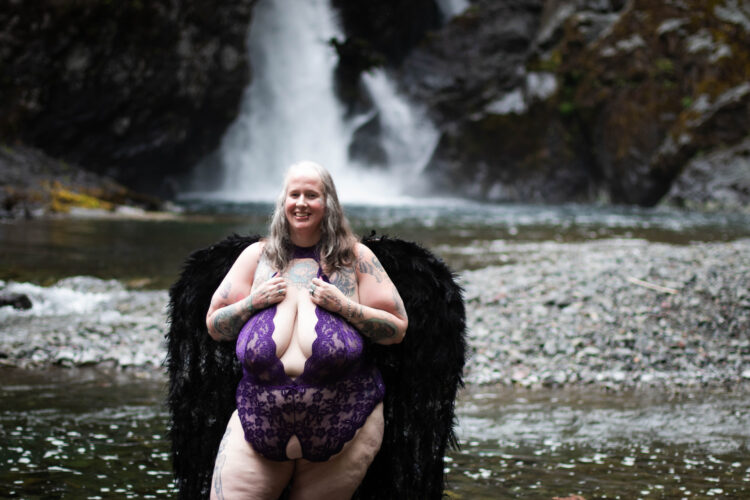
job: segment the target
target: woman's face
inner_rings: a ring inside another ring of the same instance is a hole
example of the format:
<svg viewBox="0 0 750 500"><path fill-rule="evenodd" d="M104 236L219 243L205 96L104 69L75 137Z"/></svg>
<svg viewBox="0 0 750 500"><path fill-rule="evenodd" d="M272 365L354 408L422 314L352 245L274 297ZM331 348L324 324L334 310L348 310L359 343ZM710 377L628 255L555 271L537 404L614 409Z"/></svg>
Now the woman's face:
<svg viewBox="0 0 750 500"><path fill-rule="evenodd" d="M314 170L308 169L298 169L292 171L288 177L284 211L292 233L313 233L320 230L325 210L325 200L322 181Z"/></svg>

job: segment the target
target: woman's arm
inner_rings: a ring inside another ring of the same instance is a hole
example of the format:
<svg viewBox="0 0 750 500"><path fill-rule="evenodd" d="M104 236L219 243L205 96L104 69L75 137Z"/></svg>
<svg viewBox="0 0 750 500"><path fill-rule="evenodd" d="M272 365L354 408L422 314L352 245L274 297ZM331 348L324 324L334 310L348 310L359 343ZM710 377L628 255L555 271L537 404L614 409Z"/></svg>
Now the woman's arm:
<svg viewBox="0 0 750 500"><path fill-rule="evenodd" d="M215 340L220 341L235 340L242 327L252 314L259 310L281 301L286 296L286 287L282 277L271 278L270 268L267 269L267 277L263 272L267 266L261 259L262 244L255 243L243 251L233 265L214 294L206 318L206 323L209 335ZM257 271L265 281L253 290L253 281Z"/></svg>
<svg viewBox="0 0 750 500"><path fill-rule="evenodd" d="M408 318L401 298L395 286L373 252L363 244L357 244L355 269L359 295L359 303L346 296L336 287L317 278L311 280L316 289L312 296L312 301L318 305L341 315L356 327L360 333L375 342L383 344L392 344L402 342L408 326Z"/></svg>

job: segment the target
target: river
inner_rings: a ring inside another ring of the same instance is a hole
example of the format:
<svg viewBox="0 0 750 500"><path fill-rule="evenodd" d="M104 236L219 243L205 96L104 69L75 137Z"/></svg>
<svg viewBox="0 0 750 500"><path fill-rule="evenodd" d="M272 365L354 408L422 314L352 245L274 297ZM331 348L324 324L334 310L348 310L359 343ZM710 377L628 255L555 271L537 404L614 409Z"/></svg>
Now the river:
<svg viewBox="0 0 750 500"><path fill-rule="evenodd" d="M745 392L680 390L611 392L587 388L526 390L507 386L470 384L461 394L458 405L460 449L449 451L446 465L449 497L469 499L512 498L548 498L578 494L588 498L741 498L750 496L750 400ZM170 498L174 496L164 402L166 381L158 364L136 365L126 370L96 367L1 368L0 400L0 498ZM184 214L148 219L98 217L0 221L0 287L20 284L51 296L49 286L61 279L88 275L113 280L128 291L121 301L161 295L175 278L186 255L233 232L244 234L263 232L268 216L268 204L186 204ZM612 238L637 239L680 245L711 241L718 242L750 237L750 218L746 215L685 213L681 211L582 206L504 206L441 200L397 206L346 206L357 233L377 232L420 242L435 251L457 272L504 264L498 253L472 251L494 241L573 243ZM150 312L154 322L161 322L160 312ZM21 321L5 310L3 318ZM120 329L116 320L109 328Z"/></svg>

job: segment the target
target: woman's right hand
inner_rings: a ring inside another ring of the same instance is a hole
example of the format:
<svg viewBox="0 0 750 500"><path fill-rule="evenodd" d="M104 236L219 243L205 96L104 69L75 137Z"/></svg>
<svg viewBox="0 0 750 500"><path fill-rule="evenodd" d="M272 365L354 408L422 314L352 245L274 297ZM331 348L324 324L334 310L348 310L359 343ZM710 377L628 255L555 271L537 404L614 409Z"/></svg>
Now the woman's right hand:
<svg viewBox="0 0 750 500"><path fill-rule="evenodd" d="M284 278L278 276L269 279L261 284L250 294L249 298L253 311L255 311L266 308L283 301L286 296L286 282Z"/></svg>

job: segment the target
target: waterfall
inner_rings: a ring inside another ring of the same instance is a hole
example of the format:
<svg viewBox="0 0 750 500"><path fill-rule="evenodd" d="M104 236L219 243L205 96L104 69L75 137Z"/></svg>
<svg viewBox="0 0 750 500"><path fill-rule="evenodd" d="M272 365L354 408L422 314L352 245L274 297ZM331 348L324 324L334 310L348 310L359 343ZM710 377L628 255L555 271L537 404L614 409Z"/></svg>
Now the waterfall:
<svg viewBox="0 0 750 500"><path fill-rule="evenodd" d="M467 9L469 5L469 0L437 0L438 6L445 19L449 19L461 13Z"/></svg>
<svg viewBox="0 0 750 500"><path fill-rule="evenodd" d="M363 84L369 93L374 106L366 115L349 116L334 92L334 70L338 60L335 50L329 43L330 38L343 38L335 13L327 0L260 0L256 5L248 37L249 55L252 67L252 83L245 91L239 116L226 133L211 165L200 167L194 184L204 186L199 177L220 177L215 191L205 192L205 186L187 195L236 201L266 201L274 199L281 185L284 172L290 164L305 159L313 160L325 166L333 175L343 201L377 202L397 198L417 177L435 147L438 135L423 112L400 96L384 70L377 70L363 76ZM350 158L349 149L356 129L375 115L380 123L380 146L387 156L387 165L377 167Z"/></svg>

